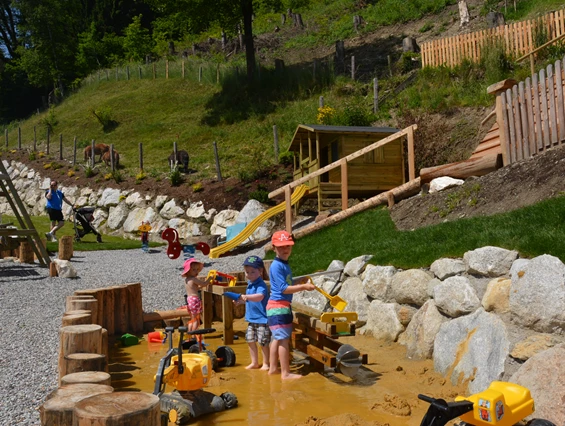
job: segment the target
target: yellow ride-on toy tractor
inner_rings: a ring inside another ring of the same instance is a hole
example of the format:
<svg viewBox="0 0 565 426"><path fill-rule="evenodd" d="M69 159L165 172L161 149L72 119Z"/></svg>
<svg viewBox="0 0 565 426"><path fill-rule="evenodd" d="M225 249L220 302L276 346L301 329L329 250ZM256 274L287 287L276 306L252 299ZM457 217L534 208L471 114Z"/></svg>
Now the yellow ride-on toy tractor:
<svg viewBox="0 0 565 426"><path fill-rule="evenodd" d="M423 395L418 395L419 399L431 403L429 408L420 426L445 426L449 421L459 417L462 421L461 426L513 426L534 412L534 402L528 389L519 385L507 382L493 381L486 391L466 397L456 397L456 401L448 403L442 399L437 399ZM540 419L535 419L528 422L526 426L556 426L554 423Z"/></svg>
<svg viewBox="0 0 565 426"><path fill-rule="evenodd" d="M178 348L173 348L172 339L173 327L166 327L166 331L169 344L169 349L166 355L161 359L157 373L154 378L155 383L154 392L160 399L161 410L168 417L168 421L181 425L188 423L191 419L205 414L222 411L236 407L238 403L237 397L232 392L225 392L218 396L202 389L209 384L212 374L212 361L208 353L183 353L183 336L187 331L187 327L179 327L180 336ZM172 385L176 389L171 393L164 393L166 384ZM189 333L196 335L208 333L208 328Z"/></svg>

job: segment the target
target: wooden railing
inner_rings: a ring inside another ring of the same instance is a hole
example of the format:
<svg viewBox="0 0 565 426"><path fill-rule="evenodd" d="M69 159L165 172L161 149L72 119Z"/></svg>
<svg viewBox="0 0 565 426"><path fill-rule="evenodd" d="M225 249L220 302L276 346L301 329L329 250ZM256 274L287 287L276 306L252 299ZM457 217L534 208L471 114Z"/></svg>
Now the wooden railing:
<svg viewBox="0 0 565 426"><path fill-rule="evenodd" d="M559 10L531 20L521 21L489 29L426 42L421 44L422 67L430 66L435 67L443 65L451 67L459 65L466 59L474 62L478 62L489 43L500 42L504 47L506 53L516 58L529 53L536 48L535 43L535 35L536 29L544 32L548 40L550 40L565 34L565 10Z"/></svg>
<svg viewBox="0 0 565 426"><path fill-rule="evenodd" d="M496 106L497 120L501 130L500 135L504 165L510 164L520 160L525 159L558 145L565 143L565 114L564 91L565 77L564 70L565 58L548 66L524 81L517 83L511 80L507 80L489 87L489 93L496 94Z"/></svg>

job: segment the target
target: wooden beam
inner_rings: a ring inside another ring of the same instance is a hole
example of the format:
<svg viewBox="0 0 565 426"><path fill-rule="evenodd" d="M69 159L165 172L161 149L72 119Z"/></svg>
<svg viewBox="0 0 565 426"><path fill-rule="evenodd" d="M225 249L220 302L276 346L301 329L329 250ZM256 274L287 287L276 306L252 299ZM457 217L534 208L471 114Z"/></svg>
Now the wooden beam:
<svg viewBox="0 0 565 426"><path fill-rule="evenodd" d="M348 207L348 172L347 163L346 159L342 159L341 162L341 180L342 210L346 210Z"/></svg>
<svg viewBox="0 0 565 426"><path fill-rule="evenodd" d="M473 176L481 176L496 170L502 166L502 157L498 154L486 155L488 156L479 157L458 162L433 167L425 168L420 171L420 178L422 183L430 182L432 179L443 176L448 176L454 178L464 179Z"/></svg>
<svg viewBox="0 0 565 426"><path fill-rule="evenodd" d="M290 186L287 185L284 189L285 195L285 201L286 205L285 210L285 228L288 233L292 233L292 213L291 194L291 190Z"/></svg>
<svg viewBox="0 0 565 426"><path fill-rule="evenodd" d="M320 169L315 172L294 181L284 187L282 187L268 194L269 198L272 198L283 193L284 193L286 187L293 188L308 181L313 178L321 175L337 167L341 167L341 161L344 160L348 162L362 156L368 152L385 145L406 135L411 131L413 132L417 129L417 125L412 125L379 141L376 142L360 150L334 162Z"/></svg>
<svg viewBox="0 0 565 426"><path fill-rule="evenodd" d="M409 180L411 181L415 179L415 164L414 141L414 129L410 128L407 136L408 140L408 158L409 176Z"/></svg>

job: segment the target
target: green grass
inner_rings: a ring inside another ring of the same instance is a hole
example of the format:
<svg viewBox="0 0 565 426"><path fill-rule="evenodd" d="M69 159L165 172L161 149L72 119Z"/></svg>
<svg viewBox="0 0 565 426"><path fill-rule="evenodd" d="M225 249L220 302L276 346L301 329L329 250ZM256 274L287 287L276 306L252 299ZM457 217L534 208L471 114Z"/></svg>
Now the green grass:
<svg viewBox="0 0 565 426"><path fill-rule="evenodd" d="M459 220L410 231L397 231L386 209L373 209L356 215L340 223L300 239L295 246L290 261L295 276L326 269L332 260L336 259L346 262L361 255L370 254L374 256L370 263L378 265L392 265L402 269L427 267L437 259L444 257L461 257L467 251L486 246L495 246L516 250L524 257L533 257L544 254L550 254L565 261L565 230L563 226L565 219L565 197L559 197L508 213L493 216Z"/></svg>
<svg viewBox="0 0 565 426"><path fill-rule="evenodd" d="M91 233L84 236L80 242L73 242L73 249L77 251L111 250L130 249L141 249L141 240L130 240L115 236L102 235L103 243L97 243L95 235ZM32 216L31 219L41 238L45 238L45 233L50 230L50 222L48 216ZM62 236L69 235L75 236L73 224L66 221L64 227L57 232L57 237L59 240ZM17 226L17 220L14 216L2 215L2 220L4 223L11 222ZM47 242L47 250L53 252L58 251L58 242ZM155 242L151 242L150 247L157 247L163 245Z"/></svg>

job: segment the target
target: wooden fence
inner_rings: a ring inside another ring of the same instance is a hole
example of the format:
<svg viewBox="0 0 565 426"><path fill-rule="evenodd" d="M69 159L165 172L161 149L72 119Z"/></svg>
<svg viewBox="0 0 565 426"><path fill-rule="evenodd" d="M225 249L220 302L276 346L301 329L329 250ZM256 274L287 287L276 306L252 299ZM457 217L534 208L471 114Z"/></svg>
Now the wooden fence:
<svg viewBox="0 0 565 426"><path fill-rule="evenodd" d="M514 84L503 84L508 81L499 83L499 91L494 84L488 92L497 94L496 107L497 121L501 129L500 134L504 165L528 158L545 151L555 146L565 143L565 115L564 92L565 77L564 73L565 63L565 58L548 66L524 81Z"/></svg>
<svg viewBox="0 0 565 426"><path fill-rule="evenodd" d="M479 61L483 52L489 43L501 42L507 54L517 58L526 54L547 41L565 34L565 10L559 10L531 20L521 21L506 25L499 26L495 28L439 39L421 44L422 67L430 66L435 67L443 65L451 67L459 65L466 59L475 62ZM543 40L536 40L536 31L543 35Z"/></svg>

